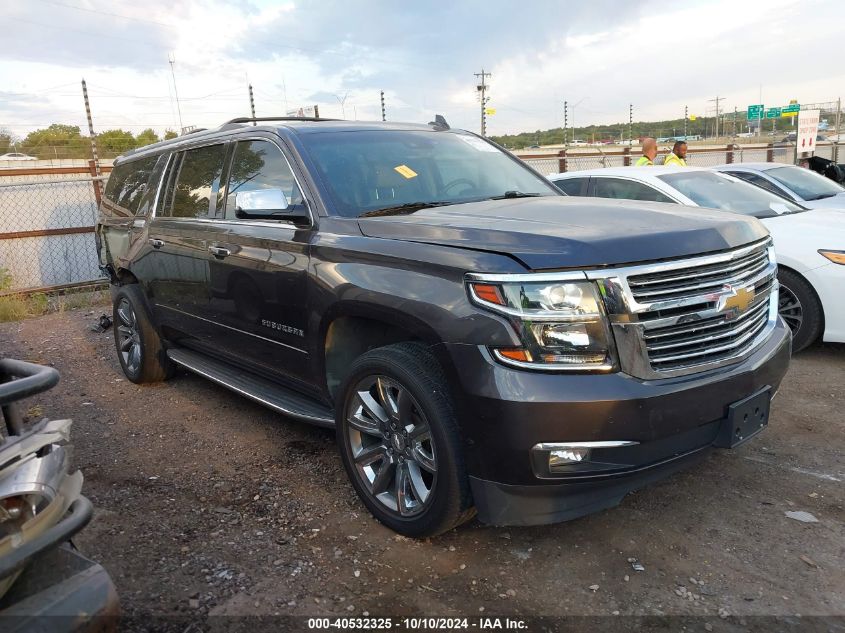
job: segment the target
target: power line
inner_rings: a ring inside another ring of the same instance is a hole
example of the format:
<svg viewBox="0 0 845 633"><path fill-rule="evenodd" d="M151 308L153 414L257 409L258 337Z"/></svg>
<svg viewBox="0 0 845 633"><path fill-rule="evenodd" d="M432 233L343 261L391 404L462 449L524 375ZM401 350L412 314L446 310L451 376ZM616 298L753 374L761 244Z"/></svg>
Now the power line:
<svg viewBox="0 0 845 633"><path fill-rule="evenodd" d="M110 16L132 21L149 23L173 29L179 28L175 25L142 18L135 17L94 9L58 2L54 0L38 0L43 3L86 12Z"/></svg>
<svg viewBox="0 0 845 633"><path fill-rule="evenodd" d="M65 25L51 25L33 21L18 17L7 17L3 19L8 20L21 22L63 32L70 31L100 38L114 39L123 42L136 42L160 49L164 48L158 43L154 43L148 40L143 40L135 38L121 36L111 35L79 29L72 28Z"/></svg>

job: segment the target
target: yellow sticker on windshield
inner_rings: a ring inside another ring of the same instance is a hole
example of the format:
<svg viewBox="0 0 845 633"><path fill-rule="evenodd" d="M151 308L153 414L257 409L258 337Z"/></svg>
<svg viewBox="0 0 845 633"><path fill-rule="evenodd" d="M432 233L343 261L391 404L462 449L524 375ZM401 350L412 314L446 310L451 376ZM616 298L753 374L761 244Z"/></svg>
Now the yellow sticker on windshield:
<svg viewBox="0 0 845 633"><path fill-rule="evenodd" d="M405 164L394 167L394 170L407 179L411 179L419 175L409 167Z"/></svg>

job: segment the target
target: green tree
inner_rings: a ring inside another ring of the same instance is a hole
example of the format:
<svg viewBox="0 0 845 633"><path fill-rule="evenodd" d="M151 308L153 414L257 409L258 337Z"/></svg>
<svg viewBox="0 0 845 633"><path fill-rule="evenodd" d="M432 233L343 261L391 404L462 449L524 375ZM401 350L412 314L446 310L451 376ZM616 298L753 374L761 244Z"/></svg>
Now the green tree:
<svg viewBox="0 0 845 633"><path fill-rule="evenodd" d="M159 142L161 140L153 129L147 128L141 132L135 137L136 147L140 147L151 144Z"/></svg>
<svg viewBox="0 0 845 633"><path fill-rule="evenodd" d="M136 141L131 132L117 129L118 130L107 130L97 135L97 143L99 154L104 157L113 157L125 152L136 147Z"/></svg>
<svg viewBox="0 0 845 633"><path fill-rule="evenodd" d="M61 124L52 124L47 128L36 130L29 133L20 145L20 151L43 159L58 158L87 158L90 154L89 140L81 136L80 127Z"/></svg>
<svg viewBox="0 0 845 633"><path fill-rule="evenodd" d="M176 131L169 129L168 128L165 132L163 139L168 140L173 139L178 137L178 133Z"/></svg>
<svg viewBox="0 0 845 633"><path fill-rule="evenodd" d="M0 154L3 154L14 151L14 146L16 139L14 135L8 130L4 128L0 128Z"/></svg>

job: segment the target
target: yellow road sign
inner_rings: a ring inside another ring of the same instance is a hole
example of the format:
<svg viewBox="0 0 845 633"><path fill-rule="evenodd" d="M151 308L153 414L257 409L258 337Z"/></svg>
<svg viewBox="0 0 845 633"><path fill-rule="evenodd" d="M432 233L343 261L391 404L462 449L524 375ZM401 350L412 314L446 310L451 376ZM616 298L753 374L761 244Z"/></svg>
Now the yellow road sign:
<svg viewBox="0 0 845 633"><path fill-rule="evenodd" d="M489 116L491 115L495 115L496 113L496 109L494 108L486 108L485 110L485 114Z"/></svg>

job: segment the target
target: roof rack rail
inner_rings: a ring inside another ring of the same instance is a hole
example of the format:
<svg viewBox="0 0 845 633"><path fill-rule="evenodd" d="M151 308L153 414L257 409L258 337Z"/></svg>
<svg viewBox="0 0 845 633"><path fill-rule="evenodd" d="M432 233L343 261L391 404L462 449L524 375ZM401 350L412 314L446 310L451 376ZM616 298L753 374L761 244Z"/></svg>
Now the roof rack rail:
<svg viewBox="0 0 845 633"><path fill-rule="evenodd" d="M271 117L240 117L229 120L223 123L221 127L231 124L269 121L332 121L337 119L330 119L318 117L306 117L275 116Z"/></svg>

